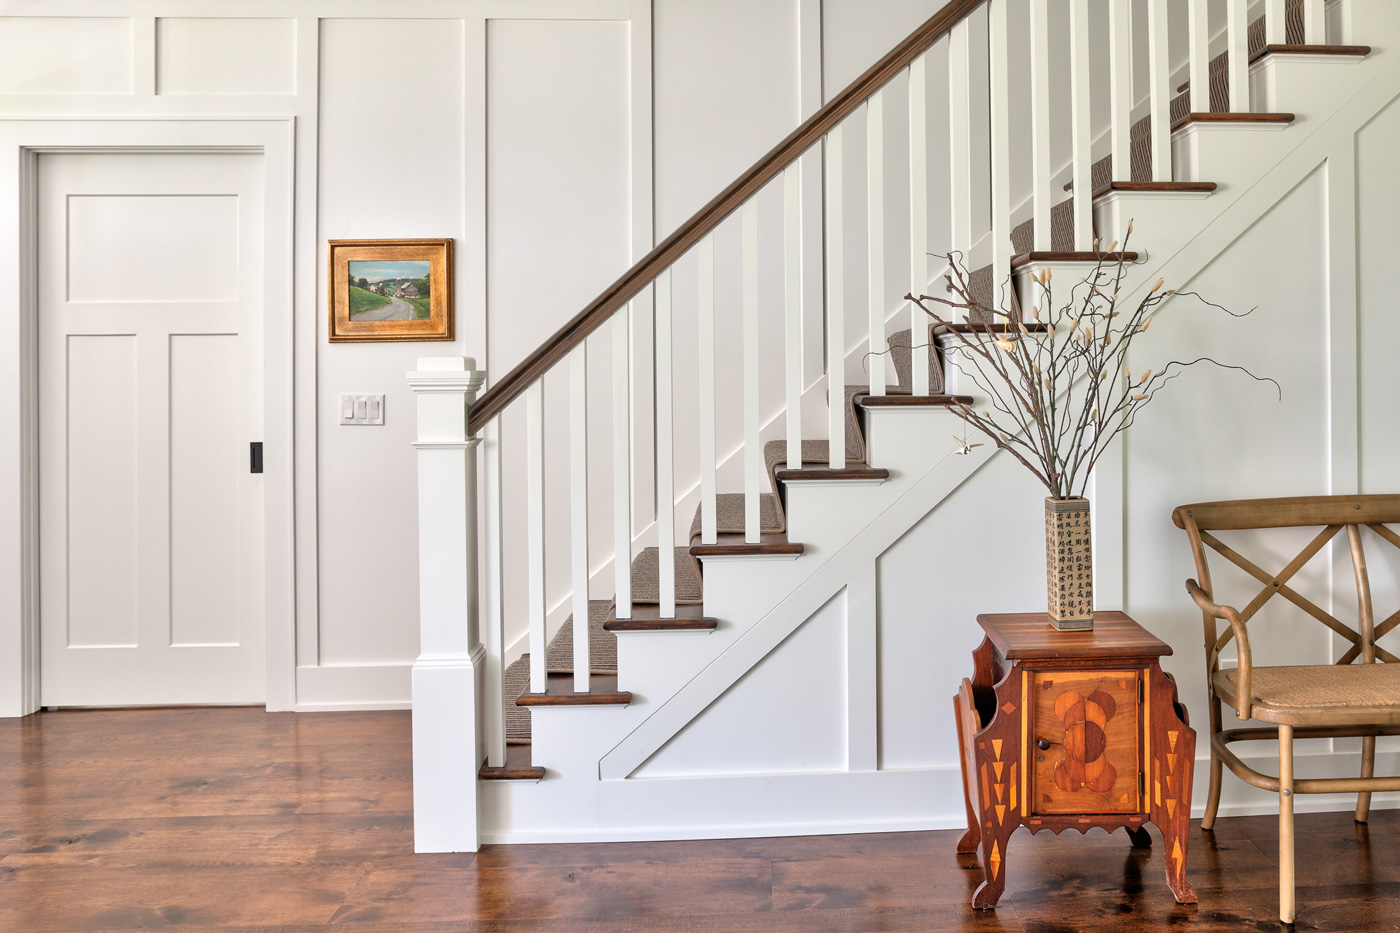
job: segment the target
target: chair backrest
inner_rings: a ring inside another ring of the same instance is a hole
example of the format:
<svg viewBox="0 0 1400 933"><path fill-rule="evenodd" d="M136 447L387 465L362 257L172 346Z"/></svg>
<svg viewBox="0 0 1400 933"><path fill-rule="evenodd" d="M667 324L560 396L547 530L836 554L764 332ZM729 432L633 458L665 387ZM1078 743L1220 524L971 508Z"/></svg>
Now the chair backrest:
<svg viewBox="0 0 1400 933"><path fill-rule="evenodd" d="M1400 535L1385 525L1400 522L1400 495L1354 495L1220 501L1179 506L1173 512L1173 522L1188 533L1198 574L1198 585L1211 600L1216 601L1207 564L1207 546L1259 581L1263 588L1247 605L1238 607L1240 622L1245 624L1274 596L1278 594L1351 643L1336 663L1400 662L1400 658L1377 646L1375 642L1400 624L1400 610L1377 624L1374 617L1362 535L1363 526L1400 550ZM1289 586L1289 581L1344 528L1348 539L1357 590L1359 610L1356 629L1344 623ZM1215 536L1218 530L1320 527L1319 533L1280 571L1272 575ZM1235 635L1231 625L1217 635L1216 618L1209 612L1203 612L1206 630L1207 667L1212 671L1217 670L1219 655Z"/></svg>

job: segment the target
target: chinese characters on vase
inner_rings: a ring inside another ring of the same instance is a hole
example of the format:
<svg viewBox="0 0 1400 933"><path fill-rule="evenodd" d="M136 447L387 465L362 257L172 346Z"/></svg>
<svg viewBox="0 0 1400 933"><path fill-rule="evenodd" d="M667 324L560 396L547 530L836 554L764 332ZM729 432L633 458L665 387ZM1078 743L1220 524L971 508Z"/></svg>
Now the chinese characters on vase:
<svg viewBox="0 0 1400 933"><path fill-rule="evenodd" d="M1055 628L1061 631L1083 631L1093 628L1093 585L1090 504L1087 498L1079 497L1063 498L1045 497L1045 510L1047 601L1049 615Z"/></svg>

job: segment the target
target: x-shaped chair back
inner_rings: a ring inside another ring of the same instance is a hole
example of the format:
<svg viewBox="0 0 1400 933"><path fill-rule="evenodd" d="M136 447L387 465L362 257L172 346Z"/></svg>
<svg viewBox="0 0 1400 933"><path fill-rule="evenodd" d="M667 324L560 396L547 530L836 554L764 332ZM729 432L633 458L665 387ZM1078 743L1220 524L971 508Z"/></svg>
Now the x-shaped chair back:
<svg viewBox="0 0 1400 933"><path fill-rule="evenodd" d="M1175 524L1187 532L1192 547L1200 590L1214 602L1213 589L1207 559L1207 546L1262 584L1253 599L1237 612L1241 630L1274 595L1282 597L1350 643L1336 664L1380 661L1399 663L1400 658L1375 643L1400 624L1400 609L1375 624L1362 529L1368 529L1381 539L1400 550L1400 535L1386 525L1400 522L1400 496L1382 496L1314 497L1226 501L1180 506L1172 513ZM1344 529L1349 545L1357 590L1359 609L1356 628L1343 622L1289 585L1291 580ZM1279 571L1273 575L1216 536L1217 531L1320 526L1320 531ZM1207 667L1212 676L1218 669L1221 652L1237 636L1235 624L1217 633L1216 617L1205 611ZM1238 651L1249 653L1248 639L1239 639Z"/></svg>

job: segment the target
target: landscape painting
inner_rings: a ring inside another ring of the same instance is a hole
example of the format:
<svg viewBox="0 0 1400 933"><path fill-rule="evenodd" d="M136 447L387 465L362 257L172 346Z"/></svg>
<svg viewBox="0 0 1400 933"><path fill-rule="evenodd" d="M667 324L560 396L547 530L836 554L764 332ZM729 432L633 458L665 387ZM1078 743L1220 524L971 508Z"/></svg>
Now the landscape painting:
<svg viewBox="0 0 1400 933"><path fill-rule="evenodd" d="M405 341L452 340L453 325L452 294L452 239L412 239L404 240L329 240L329 341Z"/></svg>
<svg viewBox="0 0 1400 933"><path fill-rule="evenodd" d="M350 319L359 321L426 320L430 318L430 264L425 261L350 261L348 265L349 309Z"/></svg>

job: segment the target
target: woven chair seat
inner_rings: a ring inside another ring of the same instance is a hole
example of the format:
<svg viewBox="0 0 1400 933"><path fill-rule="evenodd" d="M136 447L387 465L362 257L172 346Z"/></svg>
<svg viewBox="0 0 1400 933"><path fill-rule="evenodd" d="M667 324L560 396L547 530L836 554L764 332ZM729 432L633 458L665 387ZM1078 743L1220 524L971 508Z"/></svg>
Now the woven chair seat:
<svg viewBox="0 0 1400 933"><path fill-rule="evenodd" d="M1333 724L1400 722L1400 665L1374 664L1253 667L1251 688L1254 719L1280 723L1316 722L1319 713ZM1217 694L1226 702L1237 707L1237 669L1218 670L1213 679Z"/></svg>

